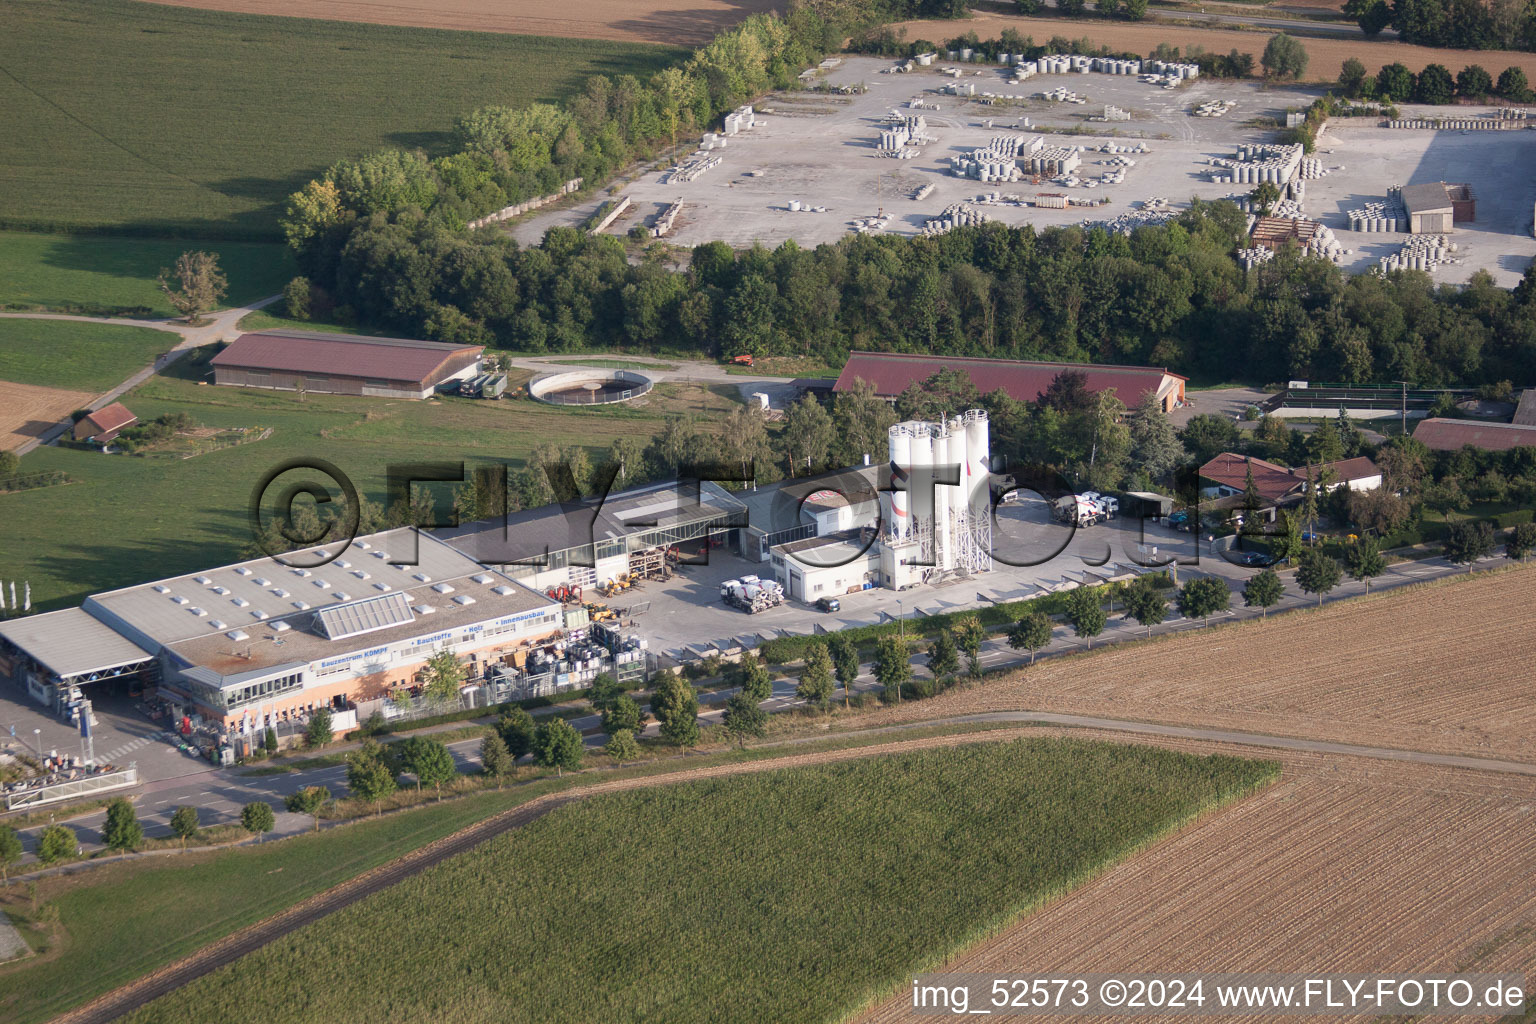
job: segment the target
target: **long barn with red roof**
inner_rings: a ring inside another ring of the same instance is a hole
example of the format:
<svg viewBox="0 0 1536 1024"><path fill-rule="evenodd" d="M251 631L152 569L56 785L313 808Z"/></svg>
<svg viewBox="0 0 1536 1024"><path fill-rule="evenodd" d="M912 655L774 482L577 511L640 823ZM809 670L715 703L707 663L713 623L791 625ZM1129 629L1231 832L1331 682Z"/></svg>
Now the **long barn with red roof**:
<svg viewBox="0 0 1536 1024"><path fill-rule="evenodd" d="M892 400L911 384L923 382L946 367L966 374L983 395L1000 388L1017 401L1035 402L1061 372L1072 371L1084 374L1088 391L1096 393L1113 388L1118 399L1132 408L1148 393L1155 395L1166 413L1184 401L1187 378L1160 368L1106 364L1021 361L974 357L864 352L852 352L834 387L835 392L851 390L858 379L874 385L876 395Z"/></svg>
<svg viewBox="0 0 1536 1024"><path fill-rule="evenodd" d="M427 341L292 331L271 331L243 334L211 360L216 384L391 398L427 398L441 383L468 378L480 372L483 347L439 343Z"/></svg>

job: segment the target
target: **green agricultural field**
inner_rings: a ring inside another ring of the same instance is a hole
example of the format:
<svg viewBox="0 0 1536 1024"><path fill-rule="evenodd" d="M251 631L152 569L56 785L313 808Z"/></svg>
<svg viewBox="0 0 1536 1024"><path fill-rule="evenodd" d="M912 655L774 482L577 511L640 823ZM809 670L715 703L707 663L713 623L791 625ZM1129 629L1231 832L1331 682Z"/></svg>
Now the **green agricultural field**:
<svg viewBox="0 0 1536 1024"><path fill-rule="evenodd" d="M226 388L197 383L207 375L206 351L182 357L167 376L154 377L122 400L142 420L181 410L206 427L273 427L269 439L181 460L140 458L53 447L39 448L22 458L23 471L64 470L75 483L0 496L0 522L5 522L7 543L0 550L0 578L31 581L34 601L46 608L77 602L90 593L236 560L252 538L245 514L251 491L268 470L286 459L319 457L335 463L369 498L384 501L388 463L462 460L471 465L502 462L516 469L538 444L585 445L595 460L621 435L644 442L661 429L667 413L701 412L713 423L738 404L722 394L726 386L659 385L643 406L581 409L548 406L523 398L490 402L453 398L425 402ZM449 489L442 489L440 511L447 514Z"/></svg>
<svg viewBox="0 0 1536 1024"><path fill-rule="evenodd" d="M337 159L382 146L420 146L434 152L446 149L452 120L480 105L555 101L578 89L590 74L644 76L680 58L684 50L647 45L338 23L166 7L129 0L0 0L0 109L5 111L5 144L0 149L0 224L70 230L102 228L152 235L196 233L205 237L273 238L282 199Z"/></svg>
<svg viewBox="0 0 1536 1024"><path fill-rule="evenodd" d="M100 314L168 317L176 314L156 283L159 270L171 267L182 252L195 249L216 253L230 286L225 305L241 306L278 293L297 271L285 246L279 243L205 242L165 239L43 234L31 232L0 232L0 306L35 307Z"/></svg>
<svg viewBox="0 0 1536 1024"><path fill-rule="evenodd" d="M155 329L74 321L61 321L24 318L0 318L0 381L83 391L106 391L154 362L155 358L175 347L181 339L178 334Z"/></svg>
<svg viewBox="0 0 1536 1024"><path fill-rule="evenodd" d="M1279 772L1275 764L1065 739L1030 738L610 794L567 806L241 959L124 1019L136 1022L194 1020L211 1024L360 1020L485 1022L836 1021L1094 874L1192 816L1262 785Z"/></svg>

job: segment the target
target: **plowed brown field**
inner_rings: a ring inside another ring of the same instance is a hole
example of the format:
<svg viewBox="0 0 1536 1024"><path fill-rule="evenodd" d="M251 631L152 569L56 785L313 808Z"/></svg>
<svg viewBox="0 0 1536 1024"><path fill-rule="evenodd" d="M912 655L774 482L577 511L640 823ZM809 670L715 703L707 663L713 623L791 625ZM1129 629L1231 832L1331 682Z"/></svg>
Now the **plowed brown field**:
<svg viewBox="0 0 1536 1024"><path fill-rule="evenodd" d="M1529 826L1536 809L1536 780L1414 765L1371 763L1356 759L1303 755L1287 758L1282 782L1228 810L1211 815L1099 877L944 966L942 970L1014 976L1051 972L1387 972L1536 971L1536 830ZM933 1019L912 1015L900 994L862 1018L866 1024ZM1213 1020L1271 1019L1220 1015Z"/></svg>
<svg viewBox="0 0 1536 1024"><path fill-rule="evenodd" d="M981 39L996 39L1005 28L1012 28L1042 44L1055 35L1074 39L1087 36L1095 43L1115 50L1147 54L1162 42L1185 48L1195 44L1209 51L1225 53L1234 48L1258 57L1274 32L1195 28L1154 23L1130 24L1090 20L1022 18L999 15L980 15L965 21L923 20L905 22L895 26L906 31L906 39L941 42L974 30ZM1379 40L1305 37L1301 40L1310 57L1304 81L1336 81L1344 60L1352 56L1361 60L1371 74L1384 65L1398 60L1416 73L1429 63L1442 63L1454 74L1467 64L1476 63L1496 73L1509 65L1521 66L1529 77L1536 76L1536 54L1505 51L1468 51L1432 48Z"/></svg>
<svg viewBox="0 0 1536 1024"><path fill-rule="evenodd" d="M0 381L0 450L12 450L57 423L73 411L83 407L96 398L96 394Z"/></svg>
<svg viewBox="0 0 1536 1024"><path fill-rule="evenodd" d="M1039 710L1211 727L1349 743L1536 762L1536 698L1530 668L1536 658L1536 566L1411 587L1260 621L1173 635L1146 643L1118 645L1102 652L1056 659L973 688L869 714L860 725L988 711Z"/></svg>
<svg viewBox="0 0 1536 1024"><path fill-rule="evenodd" d="M686 3L663 0L582 0L578 3L555 4L545 0L435 0L431 2L396 0L153 0L167 5L248 13L391 25L577 38L602 39L682 45L706 43L714 34L754 13L784 8L780 0L690 0Z"/></svg>

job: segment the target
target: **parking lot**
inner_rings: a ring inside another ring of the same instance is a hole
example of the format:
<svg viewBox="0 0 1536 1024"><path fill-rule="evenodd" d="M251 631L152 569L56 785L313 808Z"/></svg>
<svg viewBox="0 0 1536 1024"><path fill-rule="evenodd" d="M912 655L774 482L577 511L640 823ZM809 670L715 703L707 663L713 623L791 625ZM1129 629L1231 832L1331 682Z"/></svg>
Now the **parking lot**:
<svg viewBox="0 0 1536 1024"><path fill-rule="evenodd" d="M84 686L85 696L93 702L95 721L93 728L95 757L98 764L136 765L141 781L176 778L212 769L212 765L200 756L179 750L169 722L150 720L138 699L128 696L126 683L108 681ZM0 749L34 758L41 756L80 757L83 751L79 728L30 700L23 687L6 676L0 675Z"/></svg>

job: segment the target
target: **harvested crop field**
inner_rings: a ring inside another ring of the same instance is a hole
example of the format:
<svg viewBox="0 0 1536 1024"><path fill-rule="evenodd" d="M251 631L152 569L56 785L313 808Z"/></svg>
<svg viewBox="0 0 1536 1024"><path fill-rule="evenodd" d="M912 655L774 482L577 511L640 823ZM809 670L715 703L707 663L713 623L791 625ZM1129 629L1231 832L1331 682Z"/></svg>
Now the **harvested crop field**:
<svg viewBox="0 0 1536 1024"><path fill-rule="evenodd" d="M1303 755L1288 759L1281 783L1145 851L945 965L942 970L1007 975L1022 972L1339 972L1532 971L1536 966L1536 832L1528 826L1536 805L1536 780L1424 766ZM866 1024L916 1020L899 996L862 1018Z"/></svg>
<svg viewBox="0 0 1536 1024"><path fill-rule="evenodd" d="M784 7L774 0L692 0L688 3L635 0L589 0L556 8L546 0L440 0L431 4L382 1L354 2L347 0L153 0L169 6L403 26L563 37L661 43L673 45L701 44L750 15Z"/></svg>
<svg viewBox="0 0 1536 1024"><path fill-rule="evenodd" d="M12 450L50 428L74 411L85 406L95 398L97 394L0 381L0 450Z"/></svg>
<svg viewBox="0 0 1536 1024"><path fill-rule="evenodd" d="M1126 643L1101 652L1057 659L985 684L868 716L868 724L990 711L1037 710L1222 728L1256 733L1536 762L1536 701L1531 700L1530 665L1536 656L1536 608L1530 600L1536 569L1518 568L1407 588L1263 620L1169 636L1146 643Z"/></svg>
<svg viewBox="0 0 1536 1024"><path fill-rule="evenodd" d="M974 30L981 39L994 39L1010 27L1040 43L1058 35L1070 39L1089 36L1093 43L1114 50L1148 54L1161 42L1185 48L1198 45L1208 51L1225 53L1234 48L1258 57L1274 32L1210 29L1153 23L1123 24L1089 20L1052 19L983 15L963 21L918 20L899 23L894 28L906 31L906 39L941 42ZM1507 51L1471 51L1424 47L1388 41L1372 41L1364 39L1303 37L1301 41L1310 56L1304 81L1332 82L1338 79L1343 61L1352 56L1361 60L1371 74L1384 65L1398 60L1415 73L1430 63L1442 63L1454 73L1474 62L1494 73L1510 65L1522 67L1528 77L1536 76L1536 54Z"/></svg>

